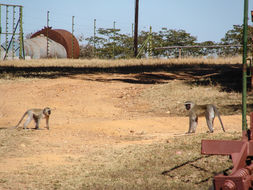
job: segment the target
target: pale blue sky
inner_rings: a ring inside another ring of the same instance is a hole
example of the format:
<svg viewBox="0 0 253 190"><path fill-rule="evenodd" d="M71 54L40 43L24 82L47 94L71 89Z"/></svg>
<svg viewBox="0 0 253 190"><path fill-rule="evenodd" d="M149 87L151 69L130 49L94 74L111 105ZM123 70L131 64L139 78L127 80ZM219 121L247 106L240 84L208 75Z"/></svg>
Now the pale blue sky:
<svg viewBox="0 0 253 190"><path fill-rule="evenodd" d="M243 0L157 0L140 0L139 11L139 31L144 30L149 31L149 26L153 26L153 31L158 31L163 27L170 29L182 29L194 36L201 42L210 40L218 43L228 30L232 29L234 24L242 24L243 20ZM132 23L134 23L134 16L135 0L49 0L0 0L4 4L15 4L24 6L24 30L25 34L39 30L46 25L46 19L47 11L50 11L50 25L57 30L59 28L71 31L72 16L75 16L75 35L83 34L85 38L93 35L93 27L94 19L96 19L97 28L108 28L113 27L113 22L116 21L116 28L120 28L122 33L132 34ZM253 7L253 3L249 0L249 14ZM251 18L248 23L252 25Z"/></svg>

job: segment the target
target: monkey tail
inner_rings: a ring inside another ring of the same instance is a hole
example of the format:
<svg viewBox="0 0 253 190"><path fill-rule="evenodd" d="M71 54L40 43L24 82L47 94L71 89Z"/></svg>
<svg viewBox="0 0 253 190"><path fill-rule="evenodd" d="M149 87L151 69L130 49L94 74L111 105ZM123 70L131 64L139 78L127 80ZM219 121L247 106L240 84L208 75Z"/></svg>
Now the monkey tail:
<svg viewBox="0 0 253 190"><path fill-rule="evenodd" d="M225 133L225 129L220 116L218 109L214 106L214 108L216 115L217 115L222 127L222 129Z"/></svg>
<svg viewBox="0 0 253 190"><path fill-rule="evenodd" d="M20 120L16 126L12 127L12 129L16 129L20 124L28 112L27 110L23 115Z"/></svg>

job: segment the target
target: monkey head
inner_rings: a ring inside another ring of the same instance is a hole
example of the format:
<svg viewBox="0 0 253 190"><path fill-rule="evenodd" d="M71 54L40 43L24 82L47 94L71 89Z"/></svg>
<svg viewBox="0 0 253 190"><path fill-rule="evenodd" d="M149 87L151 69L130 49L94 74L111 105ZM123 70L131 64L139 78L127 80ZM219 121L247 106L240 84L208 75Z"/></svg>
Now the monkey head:
<svg viewBox="0 0 253 190"><path fill-rule="evenodd" d="M51 109L48 107L47 107L43 109L43 114L47 116L49 116L51 113Z"/></svg>
<svg viewBox="0 0 253 190"><path fill-rule="evenodd" d="M186 101L184 105L185 105L186 110L189 110L193 108L194 107L194 103L190 101Z"/></svg>

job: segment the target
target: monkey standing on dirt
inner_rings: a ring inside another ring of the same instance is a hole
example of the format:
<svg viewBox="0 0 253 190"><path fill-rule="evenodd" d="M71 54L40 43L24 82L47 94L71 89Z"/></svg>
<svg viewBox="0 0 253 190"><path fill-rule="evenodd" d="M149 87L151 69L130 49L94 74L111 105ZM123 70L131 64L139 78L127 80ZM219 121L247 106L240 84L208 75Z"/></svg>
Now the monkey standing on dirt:
<svg viewBox="0 0 253 190"><path fill-rule="evenodd" d="M39 125L40 119L45 118L46 120L46 127L49 131L49 117L51 113L51 109L47 107L43 109L30 109L26 111L16 126L12 128L17 128L22 121L26 115L28 116L24 124L24 129L27 129L28 124L32 121L32 119L35 121L36 125L35 124L35 129L39 129Z"/></svg>
<svg viewBox="0 0 253 190"><path fill-rule="evenodd" d="M198 116L201 115L205 115L207 125L210 132L213 133L213 124L215 116L217 115L221 124L223 130L225 133L225 130L219 113L217 108L212 104L202 105L197 105L194 103L190 101L186 101L185 103L185 107L189 112L189 129L187 133L195 133L198 122Z"/></svg>

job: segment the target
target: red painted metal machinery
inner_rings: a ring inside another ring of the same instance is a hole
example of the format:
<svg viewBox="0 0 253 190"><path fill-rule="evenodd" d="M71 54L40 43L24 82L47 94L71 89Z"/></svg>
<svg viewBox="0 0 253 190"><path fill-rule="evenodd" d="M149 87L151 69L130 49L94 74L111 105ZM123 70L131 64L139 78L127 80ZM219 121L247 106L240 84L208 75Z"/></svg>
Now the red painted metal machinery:
<svg viewBox="0 0 253 190"><path fill-rule="evenodd" d="M232 159L233 164L233 168L230 175L226 175L220 174L214 177L214 186L216 190L249 190L253 189L253 165L252 161L253 157L253 112L250 115L250 128L246 132L242 131L242 139L237 141L233 140L202 140L202 146L201 153L211 155L230 155Z"/></svg>
<svg viewBox="0 0 253 190"><path fill-rule="evenodd" d="M42 34L45 36L46 36L52 40L64 46L66 50L67 54L67 58L72 58L73 55L73 58L79 58L80 52L80 50L78 42L76 38L69 32L65 30L61 29L53 29L50 27L44 27L43 29L35 33L30 37L32 38L38 36Z"/></svg>

